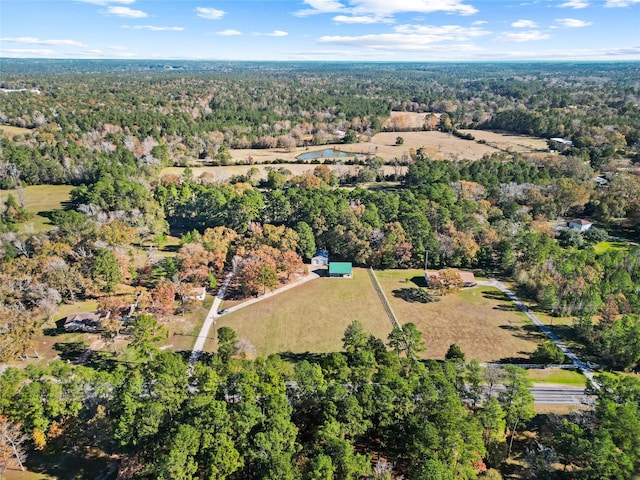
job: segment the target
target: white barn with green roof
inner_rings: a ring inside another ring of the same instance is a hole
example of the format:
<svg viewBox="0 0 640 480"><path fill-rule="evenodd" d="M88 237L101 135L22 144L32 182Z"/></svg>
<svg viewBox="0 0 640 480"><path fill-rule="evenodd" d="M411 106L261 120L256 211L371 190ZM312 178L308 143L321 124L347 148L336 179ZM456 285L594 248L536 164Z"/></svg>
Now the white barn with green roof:
<svg viewBox="0 0 640 480"><path fill-rule="evenodd" d="M329 276L336 278L352 278L352 262L329 262Z"/></svg>

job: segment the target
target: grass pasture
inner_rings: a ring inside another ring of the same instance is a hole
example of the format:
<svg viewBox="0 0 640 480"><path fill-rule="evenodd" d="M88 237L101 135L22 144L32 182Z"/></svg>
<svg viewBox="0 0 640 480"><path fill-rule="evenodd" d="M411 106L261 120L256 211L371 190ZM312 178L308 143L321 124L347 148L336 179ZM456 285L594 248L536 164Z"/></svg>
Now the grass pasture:
<svg viewBox="0 0 640 480"><path fill-rule="evenodd" d="M427 345L426 358L443 359L448 347L454 343L458 344L466 356L467 360L475 359L481 362L517 361L528 357L535 349L543 336L524 314L500 291L492 287L477 287L465 289L442 297L434 296L429 299L419 294L411 295L420 291L423 284L423 270L390 270L377 272L378 278L401 324L413 322L422 333Z"/></svg>
<svg viewBox="0 0 640 480"><path fill-rule="evenodd" d="M586 377L578 371L566 369L551 368L547 369L529 369L527 370L529 378L532 382L539 383L546 383L582 387L586 387Z"/></svg>
<svg viewBox="0 0 640 480"><path fill-rule="evenodd" d="M340 350L343 332L351 321L359 320L366 330L385 341L392 326L372 285L366 269L354 269L354 279L335 279L321 278L221 317L216 327L229 326L237 332L239 338L249 340L259 356L280 353L326 352ZM411 295L425 290L421 286L422 270L389 270L377 272L378 278L400 322L404 323L413 322L423 334L427 347L425 358L443 359L450 344L457 343L464 351L468 360L475 358L479 361L517 361L525 359L534 351L542 337L537 328L499 290L489 287L470 288L424 303L424 294ZM213 337L204 348L209 351L215 351L216 345ZM232 306L227 302L221 308Z"/></svg>
<svg viewBox="0 0 640 480"><path fill-rule="evenodd" d="M526 153L536 151L542 151L547 152L549 148L545 139L523 135L507 133L501 133L483 130L468 129L470 130L461 130L462 133L470 133L477 141L482 140L488 145L497 149L509 152L515 152Z"/></svg>
<svg viewBox="0 0 640 480"><path fill-rule="evenodd" d="M354 268L353 279L335 279L323 277L306 283L237 311L226 314L218 320L217 327L228 326L234 329L240 338L249 340L259 356L288 352L299 354L307 352L318 353L342 350L342 337L345 329L352 321L356 320L362 323L366 331L386 341L387 336L391 329L391 324L374 289L366 269ZM214 351L216 347L214 340L210 340L205 346L205 350Z"/></svg>
<svg viewBox="0 0 640 480"><path fill-rule="evenodd" d="M0 125L0 134L11 138L18 135L29 135L35 131L27 128L18 127L7 125Z"/></svg>
<svg viewBox="0 0 640 480"><path fill-rule="evenodd" d="M24 188L24 198L25 208L30 212L34 214L34 217L20 225L22 229L32 228L36 232L50 230L51 226L49 219L45 215L47 212L62 209L65 202L68 202L70 198L70 192L73 187L68 185L33 185ZM20 199L16 190L0 190L0 198L6 199L11 194L18 200Z"/></svg>

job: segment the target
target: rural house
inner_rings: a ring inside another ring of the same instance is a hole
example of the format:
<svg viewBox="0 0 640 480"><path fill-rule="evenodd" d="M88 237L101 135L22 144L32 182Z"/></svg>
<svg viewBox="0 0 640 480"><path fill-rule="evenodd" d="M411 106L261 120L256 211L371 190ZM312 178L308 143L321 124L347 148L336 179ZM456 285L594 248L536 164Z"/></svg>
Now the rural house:
<svg viewBox="0 0 640 480"><path fill-rule="evenodd" d="M98 331L101 327L103 320L109 318L110 312L105 315L100 313L86 312L82 312L80 313L72 314L67 317L64 323L64 327L65 331L69 331L94 332Z"/></svg>
<svg viewBox="0 0 640 480"><path fill-rule="evenodd" d="M571 229L577 230L581 232L587 231L588 230L592 227L592 223L586 220L582 219L575 219L568 222L568 227Z"/></svg>

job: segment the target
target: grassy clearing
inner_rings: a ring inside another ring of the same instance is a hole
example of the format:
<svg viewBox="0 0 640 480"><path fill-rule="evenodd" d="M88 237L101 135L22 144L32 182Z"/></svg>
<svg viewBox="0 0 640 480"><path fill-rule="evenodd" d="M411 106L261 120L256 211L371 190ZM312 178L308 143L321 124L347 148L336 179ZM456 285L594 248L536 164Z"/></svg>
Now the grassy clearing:
<svg viewBox="0 0 640 480"><path fill-rule="evenodd" d="M515 361L528 357L535 349L543 336L524 314L500 291L491 287L478 287L467 289L441 297L431 297L432 302L422 303L426 300L410 294L420 288L424 283L422 270L389 270L376 273L380 282L401 324L412 321L423 334L427 347L426 358L443 359L448 347L456 342L465 353L467 360L476 359L481 362L492 361Z"/></svg>
<svg viewBox="0 0 640 480"><path fill-rule="evenodd" d="M586 377L579 372L578 371L553 368L550 369L529 369L528 371L529 379L534 382L539 383L547 383L567 385L579 387L586 387Z"/></svg>
<svg viewBox="0 0 640 480"><path fill-rule="evenodd" d="M595 250L596 254L602 254L610 250L628 250L629 246L628 242L620 241L603 241L593 246L594 250Z"/></svg>
<svg viewBox="0 0 640 480"><path fill-rule="evenodd" d="M0 135L3 135L12 138L17 135L31 135L35 130L31 129L6 125L0 125Z"/></svg>
<svg viewBox="0 0 640 480"><path fill-rule="evenodd" d="M26 229L33 228L35 232L45 231L52 228L49 219L45 216L46 212L62 209L65 202L68 202L70 198L70 192L73 187L68 185L36 185L24 187L24 198L25 208L30 212L34 214L34 217L20 225L22 229ZM11 193L18 201L19 197L16 190L2 190L0 193L0 198L6 199Z"/></svg>
<svg viewBox="0 0 640 480"><path fill-rule="evenodd" d="M373 287L366 269L355 268L353 279L340 279L320 278L254 304L244 309L224 315L218 321L217 327L224 326L232 327L238 334L238 338L244 338L250 341L256 349L257 355L266 356L273 353L288 352L297 353L312 352L316 353L342 350L342 337L345 329L354 320L361 322L367 331L385 341L391 329L391 324ZM215 351L215 343L212 339L205 346L206 351Z"/></svg>

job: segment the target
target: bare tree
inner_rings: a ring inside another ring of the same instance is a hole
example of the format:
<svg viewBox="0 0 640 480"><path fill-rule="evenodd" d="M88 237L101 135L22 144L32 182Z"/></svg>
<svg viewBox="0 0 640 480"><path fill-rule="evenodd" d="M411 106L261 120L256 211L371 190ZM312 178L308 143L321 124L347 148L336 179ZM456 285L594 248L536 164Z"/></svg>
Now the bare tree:
<svg viewBox="0 0 640 480"><path fill-rule="evenodd" d="M26 459L26 452L23 445L29 437L21 431L20 425L9 421L8 417L4 416L0 416L0 473L4 471L8 468L8 463L11 458L15 458L22 471L26 470L23 463Z"/></svg>

